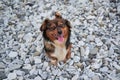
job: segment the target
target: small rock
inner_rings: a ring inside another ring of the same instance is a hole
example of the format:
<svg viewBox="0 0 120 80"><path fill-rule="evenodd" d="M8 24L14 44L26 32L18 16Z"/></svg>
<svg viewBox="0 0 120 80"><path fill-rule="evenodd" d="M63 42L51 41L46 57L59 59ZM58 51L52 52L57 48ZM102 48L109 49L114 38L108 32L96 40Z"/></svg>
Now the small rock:
<svg viewBox="0 0 120 80"><path fill-rule="evenodd" d="M46 72L42 72L44 73L40 74L42 78L43 79L47 79L48 75Z"/></svg>
<svg viewBox="0 0 120 80"><path fill-rule="evenodd" d="M8 79L11 80L18 78L17 77L16 73L14 71L13 73L9 73L8 75Z"/></svg>
<svg viewBox="0 0 120 80"><path fill-rule="evenodd" d="M118 13L120 13L120 5L118 5L117 8Z"/></svg>
<svg viewBox="0 0 120 80"><path fill-rule="evenodd" d="M79 68L83 69L84 67L84 65L82 63L78 62L79 63L75 63L75 67L76 66Z"/></svg>
<svg viewBox="0 0 120 80"><path fill-rule="evenodd" d="M38 71L37 71L35 66L32 66L34 67L30 70L29 74L30 72L30 75L34 75L33 74L37 75Z"/></svg>
<svg viewBox="0 0 120 80"><path fill-rule="evenodd" d="M44 62L43 65L44 68L47 68L49 66L48 63L49 62Z"/></svg>
<svg viewBox="0 0 120 80"><path fill-rule="evenodd" d="M2 62L0 62L0 69L4 69L5 68L5 64Z"/></svg>
<svg viewBox="0 0 120 80"><path fill-rule="evenodd" d="M40 53L42 51L43 47L43 46L37 45L36 50L36 51Z"/></svg>
<svg viewBox="0 0 120 80"><path fill-rule="evenodd" d="M32 69L32 66L30 64L24 64L23 69L30 69L28 70Z"/></svg>
<svg viewBox="0 0 120 80"><path fill-rule="evenodd" d="M40 54L40 52L36 52L38 51L34 52L33 56L39 56Z"/></svg>
<svg viewBox="0 0 120 80"><path fill-rule="evenodd" d="M59 71L57 70L53 70L52 73L54 76L58 74Z"/></svg>
<svg viewBox="0 0 120 80"><path fill-rule="evenodd" d="M85 51L84 47L80 47L80 52L81 56L84 56L85 52Z"/></svg>
<svg viewBox="0 0 120 80"><path fill-rule="evenodd" d="M5 71L0 71L0 80L2 80L6 78L7 78Z"/></svg>
<svg viewBox="0 0 120 80"><path fill-rule="evenodd" d="M33 38L32 35L33 37L32 33L28 33L24 35L23 39L27 42L31 42Z"/></svg>
<svg viewBox="0 0 120 80"><path fill-rule="evenodd" d="M73 65L74 61L72 60L70 60L69 65Z"/></svg>
<svg viewBox="0 0 120 80"><path fill-rule="evenodd" d="M35 80L41 80L43 79L39 76L38 76L33 79Z"/></svg>
<svg viewBox="0 0 120 80"><path fill-rule="evenodd" d="M91 68L96 69L100 68L102 64L102 60L100 59L96 59L95 59L93 64L92 62Z"/></svg>
<svg viewBox="0 0 120 80"><path fill-rule="evenodd" d="M73 61L75 62L79 62L80 61L80 57L76 56L74 56Z"/></svg>
<svg viewBox="0 0 120 80"><path fill-rule="evenodd" d="M97 17L90 15L86 18L89 19L93 19Z"/></svg>
<svg viewBox="0 0 120 80"><path fill-rule="evenodd" d="M37 76L33 74L34 75L29 75L28 77L29 79L33 79Z"/></svg>
<svg viewBox="0 0 120 80"><path fill-rule="evenodd" d="M25 72L24 72L20 70L16 70L15 72L18 76L22 76L25 75Z"/></svg>
<svg viewBox="0 0 120 80"><path fill-rule="evenodd" d="M27 53L23 51L20 52L21 59L25 60Z"/></svg>
<svg viewBox="0 0 120 80"><path fill-rule="evenodd" d="M17 79L19 80L23 80L25 79L21 76L17 76Z"/></svg>
<svg viewBox="0 0 120 80"><path fill-rule="evenodd" d="M37 56L33 58L35 59L34 60L35 64L41 63L41 58Z"/></svg>
<svg viewBox="0 0 120 80"><path fill-rule="evenodd" d="M72 77L72 80L78 80L79 76L80 75L76 75Z"/></svg>
<svg viewBox="0 0 120 80"><path fill-rule="evenodd" d="M86 75L84 74L81 76L82 80L89 80L89 77Z"/></svg>
<svg viewBox="0 0 120 80"><path fill-rule="evenodd" d="M74 23L76 25L80 25L80 23L79 19L76 19Z"/></svg>
<svg viewBox="0 0 120 80"><path fill-rule="evenodd" d="M118 70L120 70L120 65L117 64L117 62L113 62L113 66Z"/></svg>
<svg viewBox="0 0 120 80"><path fill-rule="evenodd" d="M101 17L98 17L98 22L100 25L101 27L103 24L103 16L99 16Z"/></svg>
<svg viewBox="0 0 120 80"><path fill-rule="evenodd" d="M8 55L10 58L14 58L17 57L18 53L16 52L11 51Z"/></svg>
<svg viewBox="0 0 120 80"><path fill-rule="evenodd" d="M65 79L61 76L60 75L59 80L63 80Z"/></svg>
<svg viewBox="0 0 120 80"><path fill-rule="evenodd" d="M95 40L95 36L93 35L88 35L87 37L87 41L94 41Z"/></svg>
<svg viewBox="0 0 120 80"><path fill-rule="evenodd" d="M92 77L92 80L100 80L99 76L96 75Z"/></svg>
<svg viewBox="0 0 120 80"><path fill-rule="evenodd" d="M78 43L79 47L84 46L85 43L83 41L79 41Z"/></svg>
<svg viewBox="0 0 120 80"><path fill-rule="evenodd" d="M90 49L90 54L97 54L97 53L99 49L96 47L94 48L91 50Z"/></svg>
<svg viewBox="0 0 120 80"><path fill-rule="evenodd" d="M107 72L108 71L108 67L104 67L99 69L101 70L99 71L103 72Z"/></svg>
<svg viewBox="0 0 120 80"><path fill-rule="evenodd" d="M8 67L10 71L17 69L18 69L23 65L23 61L17 59L15 60L11 63L9 63Z"/></svg>
<svg viewBox="0 0 120 80"><path fill-rule="evenodd" d="M88 56L90 51L89 47L86 47L85 56Z"/></svg>
<svg viewBox="0 0 120 80"><path fill-rule="evenodd" d="M95 38L96 45L98 46L102 46L103 44L103 43L99 38Z"/></svg>
<svg viewBox="0 0 120 80"><path fill-rule="evenodd" d="M25 64L29 64L30 62L30 60L29 59L25 59Z"/></svg>

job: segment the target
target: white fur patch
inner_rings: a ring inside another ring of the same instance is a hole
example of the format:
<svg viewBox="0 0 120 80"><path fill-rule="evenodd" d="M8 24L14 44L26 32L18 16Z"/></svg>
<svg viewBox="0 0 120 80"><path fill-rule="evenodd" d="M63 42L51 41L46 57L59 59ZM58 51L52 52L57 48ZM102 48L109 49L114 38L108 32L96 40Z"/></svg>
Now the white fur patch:
<svg viewBox="0 0 120 80"><path fill-rule="evenodd" d="M58 43L58 41L55 41L55 44L53 42L54 47L55 46L55 50L53 54L51 55L57 58L59 62L60 61L61 61L65 59L66 57L66 55L68 52L65 45L65 42L64 42L61 44Z"/></svg>

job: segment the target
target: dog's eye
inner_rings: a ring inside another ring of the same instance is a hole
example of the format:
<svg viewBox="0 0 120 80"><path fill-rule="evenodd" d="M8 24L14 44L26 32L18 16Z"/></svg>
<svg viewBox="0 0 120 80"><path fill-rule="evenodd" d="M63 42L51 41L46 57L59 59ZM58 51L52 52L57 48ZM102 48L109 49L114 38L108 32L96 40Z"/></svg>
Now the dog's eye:
<svg viewBox="0 0 120 80"><path fill-rule="evenodd" d="M49 28L50 31L52 31L56 29L56 27L53 27Z"/></svg>

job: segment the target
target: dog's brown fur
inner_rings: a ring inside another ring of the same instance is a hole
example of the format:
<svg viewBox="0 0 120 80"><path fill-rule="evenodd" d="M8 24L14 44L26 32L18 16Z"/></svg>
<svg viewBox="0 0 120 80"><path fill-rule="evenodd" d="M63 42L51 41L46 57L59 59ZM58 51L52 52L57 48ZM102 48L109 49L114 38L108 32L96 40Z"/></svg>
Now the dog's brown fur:
<svg viewBox="0 0 120 80"><path fill-rule="evenodd" d="M58 61L62 61L66 62L71 56L71 48L70 37L71 29L70 31L71 26L69 21L65 19L63 19L61 15L57 12L55 14L55 18L53 20L45 19L45 20L42 25L41 24L40 30L43 31L44 42L44 46L46 53L51 60L52 65L53 64L57 64Z"/></svg>

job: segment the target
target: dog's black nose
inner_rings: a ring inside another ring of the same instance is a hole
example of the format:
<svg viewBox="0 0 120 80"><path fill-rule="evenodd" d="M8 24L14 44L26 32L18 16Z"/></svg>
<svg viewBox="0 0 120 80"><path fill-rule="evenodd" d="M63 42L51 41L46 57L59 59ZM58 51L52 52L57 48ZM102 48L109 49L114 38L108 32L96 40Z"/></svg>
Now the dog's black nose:
<svg viewBox="0 0 120 80"><path fill-rule="evenodd" d="M58 30L58 34L62 34L62 30Z"/></svg>

